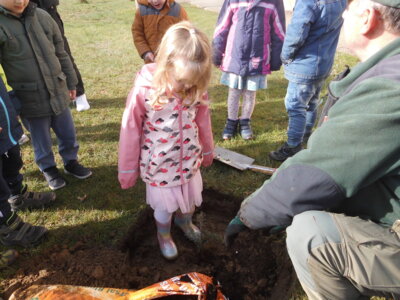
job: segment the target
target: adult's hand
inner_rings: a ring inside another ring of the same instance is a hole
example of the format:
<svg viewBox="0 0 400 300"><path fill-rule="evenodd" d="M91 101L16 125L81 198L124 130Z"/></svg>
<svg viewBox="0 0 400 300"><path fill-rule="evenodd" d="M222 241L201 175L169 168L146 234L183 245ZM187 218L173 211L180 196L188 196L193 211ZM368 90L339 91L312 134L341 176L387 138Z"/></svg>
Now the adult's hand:
<svg viewBox="0 0 400 300"><path fill-rule="evenodd" d="M247 229L247 228L237 215L236 217L232 219L225 230L224 238L224 242L227 248L231 247L234 241L240 232L241 232Z"/></svg>

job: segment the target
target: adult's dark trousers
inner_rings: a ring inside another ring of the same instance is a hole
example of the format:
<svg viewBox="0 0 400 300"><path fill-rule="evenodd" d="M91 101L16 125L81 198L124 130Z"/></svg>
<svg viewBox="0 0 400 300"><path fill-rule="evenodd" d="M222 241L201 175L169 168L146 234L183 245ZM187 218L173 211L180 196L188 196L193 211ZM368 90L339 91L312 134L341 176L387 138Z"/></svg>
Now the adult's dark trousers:
<svg viewBox="0 0 400 300"><path fill-rule="evenodd" d="M57 23L60 30L63 38L65 51L69 54L71 60L78 79L78 83L76 87L77 97L83 95L85 92L83 81L79 70L76 64L72 55L70 47L64 31L64 25L60 15L59 14L56 7L52 5L52 7L46 10L52 17L56 22Z"/></svg>
<svg viewBox="0 0 400 300"><path fill-rule="evenodd" d="M23 177L20 171L23 164L19 145L16 145L5 153L1 155L0 164L0 224L2 224L12 215L10 204L9 206L8 200L11 195L19 194L22 189L22 185Z"/></svg>

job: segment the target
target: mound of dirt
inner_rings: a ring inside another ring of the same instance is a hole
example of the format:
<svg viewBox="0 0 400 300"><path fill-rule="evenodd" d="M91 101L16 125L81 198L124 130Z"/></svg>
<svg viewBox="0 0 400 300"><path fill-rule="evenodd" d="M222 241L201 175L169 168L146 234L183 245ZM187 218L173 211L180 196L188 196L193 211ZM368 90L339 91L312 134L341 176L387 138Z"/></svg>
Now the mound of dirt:
<svg viewBox="0 0 400 300"><path fill-rule="evenodd" d="M287 255L283 237L279 235L271 236L262 231L248 231L241 233L231 248L227 250L222 242L224 229L238 209L240 201L211 191L205 191L203 206L195 212L194 221L203 232L203 244L199 247L186 240L178 228L172 228L172 233L180 255L174 262L167 261L161 256L157 241L155 227L151 209L144 210L117 246L111 248L101 247L92 248L80 240L73 247L56 247L37 257L20 259L22 268L11 278L3 281L1 285L6 291L4 295L5 300L16 288L23 288L35 284L62 284L99 287L106 287L138 290L159 281L181 274L192 272L198 272L214 277L221 283L223 292L230 300L288 299L292 293L296 278Z"/></svg>

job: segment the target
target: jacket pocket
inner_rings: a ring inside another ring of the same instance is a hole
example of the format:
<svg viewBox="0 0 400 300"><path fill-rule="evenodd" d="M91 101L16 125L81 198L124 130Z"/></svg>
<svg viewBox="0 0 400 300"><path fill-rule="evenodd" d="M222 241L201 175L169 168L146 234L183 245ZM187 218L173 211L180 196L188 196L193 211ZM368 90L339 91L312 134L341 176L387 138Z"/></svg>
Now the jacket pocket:
<svg viewBox="0 0 400 300"><path fill-rule="evenodd" d="M38 85L36 82L10 82L10 84L14 90L15 94L20 101L21 105L21 113L25 115L28 111L37 109L38 106L40 106L40 95Z"/></svg>
<svg viewBox="0 0 400 300"><path fill-rule="evenodd" d="M61 74L57 75L57 78L62 81L65 81L66 79L66 75L63 73L59 73Z"/></svg>
<svg viewBox="0 0 400 300"><path fill-rule="evenodd" d="M16 91L36 91L38 88L38 86L36 82L14 82L9 84L13 87L13 89Z"/></svg>
<svg viewBox="0 0 400 300"><path fill-rule="evenodd" d="M57 75L57 79L58 83L57 81L58 85L57 88L62 88L60 89L67 88L68 91L67 84L66 79L67 79L66 75L63 73L61 73Z"/></svg>
<svg viewBox="0 0 400 300"><path fill-rule="evenodd" d="M36 82L20 82L11 84L15 92L16 96L20 99L21 103L30 103L40 101L39 96L37 92L38 88L38 86Z"/></svg>
<svg viewBox="0 0 400 300"><path fill-rule="evenodd" d="M68 94L69 89L68 88L66 79L67 79L66 75L63 73L61 73L57 75L57 83L55 87L54 87L56 91L57 94L62 95ZM68 96L67 96L68 98L70 97Z"/></svg>

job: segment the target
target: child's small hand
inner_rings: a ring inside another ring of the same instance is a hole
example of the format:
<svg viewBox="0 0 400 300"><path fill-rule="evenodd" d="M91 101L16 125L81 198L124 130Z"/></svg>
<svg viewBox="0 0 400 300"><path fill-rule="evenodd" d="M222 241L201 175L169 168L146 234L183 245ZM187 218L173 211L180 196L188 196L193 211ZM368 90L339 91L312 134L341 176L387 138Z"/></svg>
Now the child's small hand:
<svg viewBox="0 0 400 300"><path fill-rule="evenodd" d="M71 101L75 99L76 97L76 90L69 90L69 94L70 98Z"/></svg>
<svg viewBox="0 0 400 300"><path fill-rule="evenodd" d="M127 189L132 187L136 185L136 182L138 177L138 173L136 172L134 173L118 173L118 179L120 183L121 188L123 189Z"/></svg>
<svg viewBox="0 0 400 300"><path fill-rule="evenodd" d="M214 157L213 152L209 153L203 153L203 159L202 166L204 167L208 167L212 165Z"/></svg>
<svg viewBox="0 0 400 300"><path fill-rule="evenodd" d="M145 63L150 63L154 62L154 60L155 58L153 53L152 52L148 52L144 57L144 58Z"/></svg>

